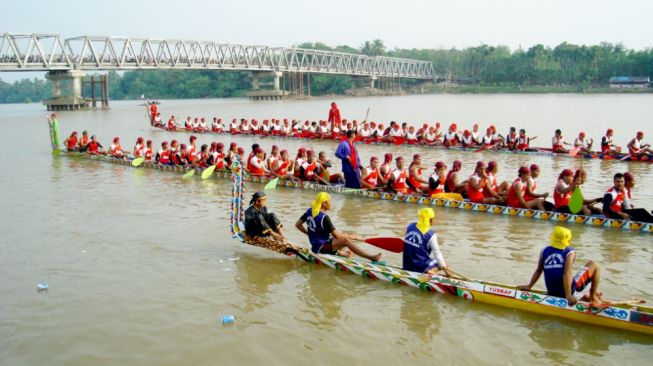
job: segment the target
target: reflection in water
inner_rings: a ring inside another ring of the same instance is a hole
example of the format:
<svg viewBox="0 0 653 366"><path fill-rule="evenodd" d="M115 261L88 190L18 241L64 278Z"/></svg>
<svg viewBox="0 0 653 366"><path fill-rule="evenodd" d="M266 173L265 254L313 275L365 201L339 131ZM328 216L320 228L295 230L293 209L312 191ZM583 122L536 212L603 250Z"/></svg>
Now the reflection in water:
<svg viewBox="0 0 653 366"><path fill-rule="evenodd" d="M406 329L416 334L420 340L426 343L430 343L433 337L439 335L440 323L440 314L437 305L429 306L423 306L424 302L424 297L442 296L442 295L423 292L417 292L412 289L401 289L408 291L403 291L401 298L400 309L400 320L406 327ZM432 301L438 301L442 299L435 299Z"/></svg>
<svg viewBox="0 0 653 366"><path fill-rule="evenodd" d="M270 257L261 257L253 254L239 253L240 260L235 261L236 275L236 282L242 294L245 301L245 311L250 312L269 305L270 286L282 283L286 275L296 267L292 260L280 256Z"/></svg>
<svg viewBox="0 0 653 366"><path fill-rule="evenodd" d="M576 360L572 359L575 354L567 351L578 352L584 354L599 356L609 349L610 345L615 343L616 339L609 340L611 337L609 333L599 330L590 332L583 326L571 326L564 324L559 320L533 320L525 322L530 331L528 334L531 339L540 345L543 353L537 356L556 362L565 363L575 363Z"/></svg>

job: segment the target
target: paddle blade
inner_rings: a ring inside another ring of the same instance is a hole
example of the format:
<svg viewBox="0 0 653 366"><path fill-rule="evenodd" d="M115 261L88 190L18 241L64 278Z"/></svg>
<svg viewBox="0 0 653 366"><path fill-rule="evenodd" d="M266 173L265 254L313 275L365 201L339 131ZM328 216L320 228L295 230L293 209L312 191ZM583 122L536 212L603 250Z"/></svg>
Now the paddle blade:
<svg viewBox="0 0 653 366"><path fill-rule="evenodd" d="M195 173L195 169L192 169L190 170L186 173L184 174L182 178L185 179L187 179L193 177Z"/></svg>
<svg viewBox="0 0 653 366"><path fill-rule="evenodd" d="M395 145L401 145L405 143L405 142L404 138L400 137L395 137L394 140Z"/></svg>
<svg viewBox="0 0 653 366"><path fill-rule="evenodd" d="M457 193L436 193L431 196L431 198L442 199L444 199L456 201L463 201L464 199L461 194Z"/></svg>
<svg viewBox="0 0 653 366"><path fill-rule="evenodd" d="M574 148L569 150L569 155L572 157L576 157L578 154L580 150L580 147L576 147Z"/></svg>
<svg viewBox="0 0 653 366"><path fill-rule="evenodd" d="M145 158L144 157L140 157L132 160L131 165L135 167L137 167L141 165L145 160Z"/></svg>
<svg viewBox="0 0 653 366"><path fill-rule="evenodd" d="M201 177L204 180L209 178L213 173L215 171L216 165L211 165L211 166L207 168L202 172Z"/></svg>
<svg viewBox="0 0 653 366"><path fill-rule="evenodd" d="M391 237L379 237L377 238L366 238L364 241L367 243L382 249L396 253L402 253L404 248L404 243L403 239L399 238Z"/></svg>
<svg viewBox="0 0 653 366"><path fill-rule="evenodd" d="M264 190L271 190L276 189L278 182L279 179L277 178L275 178L269 182L265 185Z"/></svg>
<svg viewBox="0 0 653 366"><path fill-rule="evenodd" d="M583 204L583 198L582 193L580 187L576 187L570 199L569 205L570 211L574 214L578 213L582 208Z"/></svg>

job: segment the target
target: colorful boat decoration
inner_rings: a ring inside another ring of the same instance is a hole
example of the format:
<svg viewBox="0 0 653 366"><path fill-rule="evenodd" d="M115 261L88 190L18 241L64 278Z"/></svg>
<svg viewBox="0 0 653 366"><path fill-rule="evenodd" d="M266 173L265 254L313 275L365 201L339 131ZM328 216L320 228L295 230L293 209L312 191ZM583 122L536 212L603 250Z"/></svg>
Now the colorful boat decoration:
<svg viewBox="0 0 653 366"><path fill-rule="evenodd" d="M610 219L600 216L589 216L525 209L520 209L496 205L474 203L467 201L461 201L443 198L430 198L398 193L379 192L346 188L339 186L328 186L307 182L295 182L283 180L278 180L278 186L297 189L320 190L340 194L380 200L460 209L470 211L535 219L578 224L617 229L633 232L653 233L653 224L633 221ZM62 150L62 154L67 156L84 158L131 166L130 160L122 160L103 155L92 155ZM163 165L151 162L144 162L140 167L186 174L190 169L182 166L175 166ZM271 178L245 175L245 181L265 184L269 182ZM215 171L214 177L229 179L232 174L228 171Z"/></svg>
<svg viewBox="0 0 653 366"><path fill-rule="evenodd" d="M374 141L376 142L365 142L366 144L399 146L404 145L449 151L464 152L485 152L518 155L541 156L583 159L597 159L606 161L621 162L634 162L653 163L653 158L645 156L638 158L624 154L607 155L599 152L590 153L579 153L575 155L571 155L566 153L554 153L551 148L538 147L534 147L532 151L514 151L502 149L489 149L485 150L478 146L465 148L458 146L450 147L446 147L442 145L429 145L417 144L409 145L404 143L400 144ZM169 130L164 128L152 126L152 127L170 132L182 132L196 134L208 134L232 136L245 136L256 137L293 139L300 140L312 140L309 138L289 136L261 135L247 134L237 134L233 135L228 132L215 132L211 131L201 132L193 132L182 129L174 130ZM316 138L316 140L329 141L337 141L333 139Z"/></svg>
<svg viewBox="0 0 653 366"><path fill-rule="evenodd" d="M653 335L653 308L633 304L627 301L607 307L594 307L582 301L570 306L566 299L551 296L539 291L522 291L512 286L469 279L453 278L437 275L428 275L408 271L389 265L374 263L365 260L342 257L335 255L313 253L306 247L292 246L291 250L272 250L294 256L308 263L321 264L330 268L372 279L379 280L437 293L452 295L468 300L494 305L606 327ZM245 199L245 184L247 178L238 167L231 172L232 186L232 201L231 224L232 237L244 243L242 218Z"/></svg>

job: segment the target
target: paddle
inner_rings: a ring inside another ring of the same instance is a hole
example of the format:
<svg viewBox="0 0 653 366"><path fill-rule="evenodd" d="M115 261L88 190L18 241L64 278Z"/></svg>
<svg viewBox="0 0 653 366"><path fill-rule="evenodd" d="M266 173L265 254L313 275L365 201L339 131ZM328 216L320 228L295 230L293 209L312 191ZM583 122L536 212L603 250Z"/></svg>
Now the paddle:
<svg viewBox="0 0 653 366"><path fill-rule="evenodd" d="M619 161L625 161L627 159L631 157L631 155L629 154L624 155L622 158L619 158Z"/></svg>
<svg viewBox="0 0 653 366"><path fill-rule="evenodd" d="M404 242L402 238L390 237L377 237L375 238L368 238L362 239L356 238L356 240L362 241L382 249L396 253L400 253L403 252Z"/></svg>
<svg viewBox="0 0 653 366"><path fill-rule="evenodd" d="M495 147L496 145L497 144L492 144L494 145L491 145L487 147L483 146L480 148L473 151L475 153L482 152L482 151L491 149Z"/></svg>
<svg viewBox="0 0 653 366"><path fill-rule="evenodd" d="M131 165L135 167L137 167L141 165L145 160L145 157L140 157L132 160Z"/></svg>
<svg viewBox="0 0 653 366"><path fill-rule="evenodd" d="M578 213L582 208L584 202L582 192L578 185L574 190L570 199L569 206L570 211L574 214ZM581 147L577 147L570 150L569 153L570 156L575 157L578 153ZM583 157L581 157L580 169L582 170Z"/></svg>
<svg viewBox="0 0 653 366"><path fill-rule="evenodd" d="M279 178L275 178L269 182L265 185L264 190L271 190L276 189L276 188L278 184Z"/></svg>
<svg viewBox="0 0 653 366"><path fill-rule="evenodd" d="M214 172L216 168L216 165L211 165L202 172L201 177L204 180L209 178Z"/></svg>
<svg viewBox="0 0 653 366"><path fill-rule="evenodd" d="M368 119L370 111L370 108L368 107L365 118L363 121L364 122L366 122Z"/></svg>
<svg viewBox="0 0 653 366"><path fill-rule="evenodd" d="M182 177L183 179L187 179L193 177L195 173L195 169L194 168L186 172Z"/></svg>

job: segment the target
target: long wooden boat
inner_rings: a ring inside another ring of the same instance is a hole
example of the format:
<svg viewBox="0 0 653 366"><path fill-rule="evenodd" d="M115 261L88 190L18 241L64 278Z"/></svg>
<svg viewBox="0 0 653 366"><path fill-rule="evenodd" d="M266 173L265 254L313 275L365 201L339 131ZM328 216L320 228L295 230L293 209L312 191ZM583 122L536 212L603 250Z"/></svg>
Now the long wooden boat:
<svg viewBox="0 0 653 366"><path fill-rule="evenodd" d="M591 216L568 214L527 209L520 209L504 206L474 203L467 201L460 201L443 198L430 198L398 193L378 192L345 188L341 186L328 186L307 182L296 182L279 180L278 185L284 187L295 189L321 190L340 194L380 200L460 209L470 211L489 214L497 214L526 218L587 225L606 228L619 229L629 232L653 233L653 224L633 221L610 219L600 216ZM61 150L63 155L132 166L130 160L122 160L103 155L92 155ZM182 166L175 166L163 165L151 162L144 162L139 168L155 169L185 174L190 169ZM244 179L251 182L267 184L271 179L266 177L258 177L246 175ZM230 178L231 173L227 171L216 171L211 177L224 178Z"/></svg>
<svg viewBox="0 0 653 366"><path fill-rule="evenodd" d="M285 250L283 254L292 255L309 263L321 264L334 269L359 275L363 277L390 282L432 292L453 295L466 299L499 306L606 327L653 335L653 308L637 305L624 304L598 308L584 302L579 302L574 305L569 305L566 299L550 296L540 291L522 291L512 286L482 281L424 274L408 271L389 265L374 263L364 260L348 258L326 254L316 254L304 247L292 246L291 250ZM243 223L245 183L247 179L242 173L242 169L234 169L231 174L232 184L231 227L232 237L244 243Z"/></svg>
<svg viewBox="0 0 653 366"><path fill-rule="evenodd" d="M535 147L530 151L513 151L505 149L490 149L484 150L477 146L465 148L458 146L450 147L446 147L442 145L431 145L417 144L411 145L405 144L398 144L383 142L378 142L365 142L369 144L397 146L402 145L420 147L447 151L466 152L482 152L497 153L515 155L542 156L581 159L596 159L615 162L632 162L653 163L653 158L644 156L638 158L625 154L606 155L600 152L586 153L580 153L576 155L572 155L565 153L554 153L551 148ZM215 132L211 131L201 132L191 132L184 129L170 130L164 128L152 126L154 128L172 132L181 132L197 134L211 134L218 135L241 136L293 139L300 140L312 140L309 138L304 138L289 136L258 135L252 134L232 134L228 132ZM316 140L331 141L338 141L333 139L316 138Z"/></svg>

